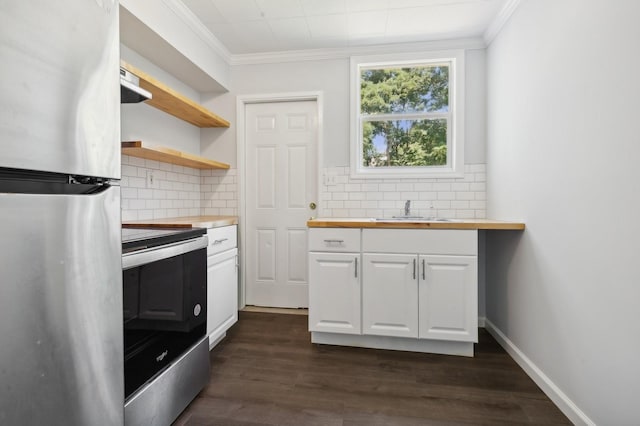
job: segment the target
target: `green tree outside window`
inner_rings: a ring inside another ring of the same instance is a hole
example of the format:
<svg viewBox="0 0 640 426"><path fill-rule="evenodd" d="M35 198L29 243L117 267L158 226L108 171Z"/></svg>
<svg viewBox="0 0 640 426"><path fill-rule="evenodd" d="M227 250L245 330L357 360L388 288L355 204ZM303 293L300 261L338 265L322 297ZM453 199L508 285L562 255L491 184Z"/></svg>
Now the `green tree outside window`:
<svg viewBox="0 0 640 426"><path fill-rule="evenodd" d="M430 64L429 65L400 68L363 68L360 73L360 105L362 132L362 165L368 167L447 166L447 136L449 120L449 64Z"/></svg>

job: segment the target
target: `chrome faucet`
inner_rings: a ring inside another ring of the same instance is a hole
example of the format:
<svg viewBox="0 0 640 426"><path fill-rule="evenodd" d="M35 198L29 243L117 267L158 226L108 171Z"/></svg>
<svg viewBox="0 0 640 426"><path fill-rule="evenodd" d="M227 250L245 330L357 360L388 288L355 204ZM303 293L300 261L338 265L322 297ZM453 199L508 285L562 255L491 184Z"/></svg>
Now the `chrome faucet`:
<svg viewBox="0 0 640 426"><path fill-rule="evenodd" d="M404 210L404 216L410 216L410 208L411 200L407 200L405 203Z"/></svg>

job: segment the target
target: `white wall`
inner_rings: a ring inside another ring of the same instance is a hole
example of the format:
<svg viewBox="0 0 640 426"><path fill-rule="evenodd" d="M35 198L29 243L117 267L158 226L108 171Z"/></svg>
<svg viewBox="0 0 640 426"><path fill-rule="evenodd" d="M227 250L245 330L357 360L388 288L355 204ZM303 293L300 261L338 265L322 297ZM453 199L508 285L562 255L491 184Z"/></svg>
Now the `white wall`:
<svg viewBox="0 0 640 426"><path fill-rule="evenodd" d="M523 0L508 24L488 48L488 138L487 147L488 217L523 220L528 228L522 233L488 232L487 297L487 317L553 385L557 386L555 397L566 397L560 405L566 408L575 403L572 421L610 425L640 425L639 397L640 391L640 271L637 267L640 250L640 189L638 118L640 114L640 58L638 54L640 1Z"/></svg>

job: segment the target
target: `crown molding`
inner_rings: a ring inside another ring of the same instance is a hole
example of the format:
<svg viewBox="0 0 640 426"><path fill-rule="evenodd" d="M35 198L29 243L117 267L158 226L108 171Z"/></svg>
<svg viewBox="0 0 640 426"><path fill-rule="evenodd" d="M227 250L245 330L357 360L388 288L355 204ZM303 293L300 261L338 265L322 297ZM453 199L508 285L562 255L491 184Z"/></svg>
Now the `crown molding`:
<svg viewBox="0 0 640 426"><path fill-rule="evenodd" d="M231 64L233 55L229 51L211 32L193 13L190 9L185 6L180 0L162 0L164 4L170 8L174 14L186 23L189 27L193 29L194 33L210 46L214 52L221 56L224 61L228 64Z"/></svg>
<svg viewBox="0 0 640 426"><path fill-rule="evenodd" d="M507 0L499 12L487 28L483 36L484 41L486 46L489 46L491 43L500 32L504 26L508 21L517 8L521 2L521 0Z"/></svg>
<svg viewBox="0 0 640 426"><path fill-rule="evenodd" d="M348 58L352 56L393 53L455 49L484 49L486 45L481 37L422 42L389 44L362 46L355 46L340 48L317 49L247 54L239 54L231 55L230 65L247 65L281 63L292 62L339 59Z"/></svg>

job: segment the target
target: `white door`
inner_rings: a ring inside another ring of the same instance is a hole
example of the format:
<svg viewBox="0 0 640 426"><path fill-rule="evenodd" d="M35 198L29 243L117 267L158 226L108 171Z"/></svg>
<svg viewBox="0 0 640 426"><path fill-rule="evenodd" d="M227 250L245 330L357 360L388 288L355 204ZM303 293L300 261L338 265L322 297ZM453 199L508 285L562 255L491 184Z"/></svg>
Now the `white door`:
<svg viewBox="0 0 640 426"><path fill-rule="evenodd" d="M361 334L361 313L360 270L359 253L334 253L312 252L309 256L309 330L312 331L348 334Z"/></svg>
<svg viewBox="0 0 640 426"><path fill-rule="evenodd" d="M251 305L296 308L308 306L307 259L307 232L306 221L316 214L309 204L317 202L317 103L312 101L249 104L245 105L246 169L245 175L246 187L246 304Z"/></svg>
<svg viewBox="0 0 640 426"><path fill-rule="evenodd" d="M420 255L420 282L419 289L420 311L419 338L474 342L478 342L477 317L477 256L452 256Z"/></svg>
<svg viewBox="0 0 640 426"><path fill-rule="evenodd" d="M417 269L417 256L406 254L369 254L365 253L363 257L362 298L363 334L384 336L407 337L418 337L418 292Z"/></svg>

